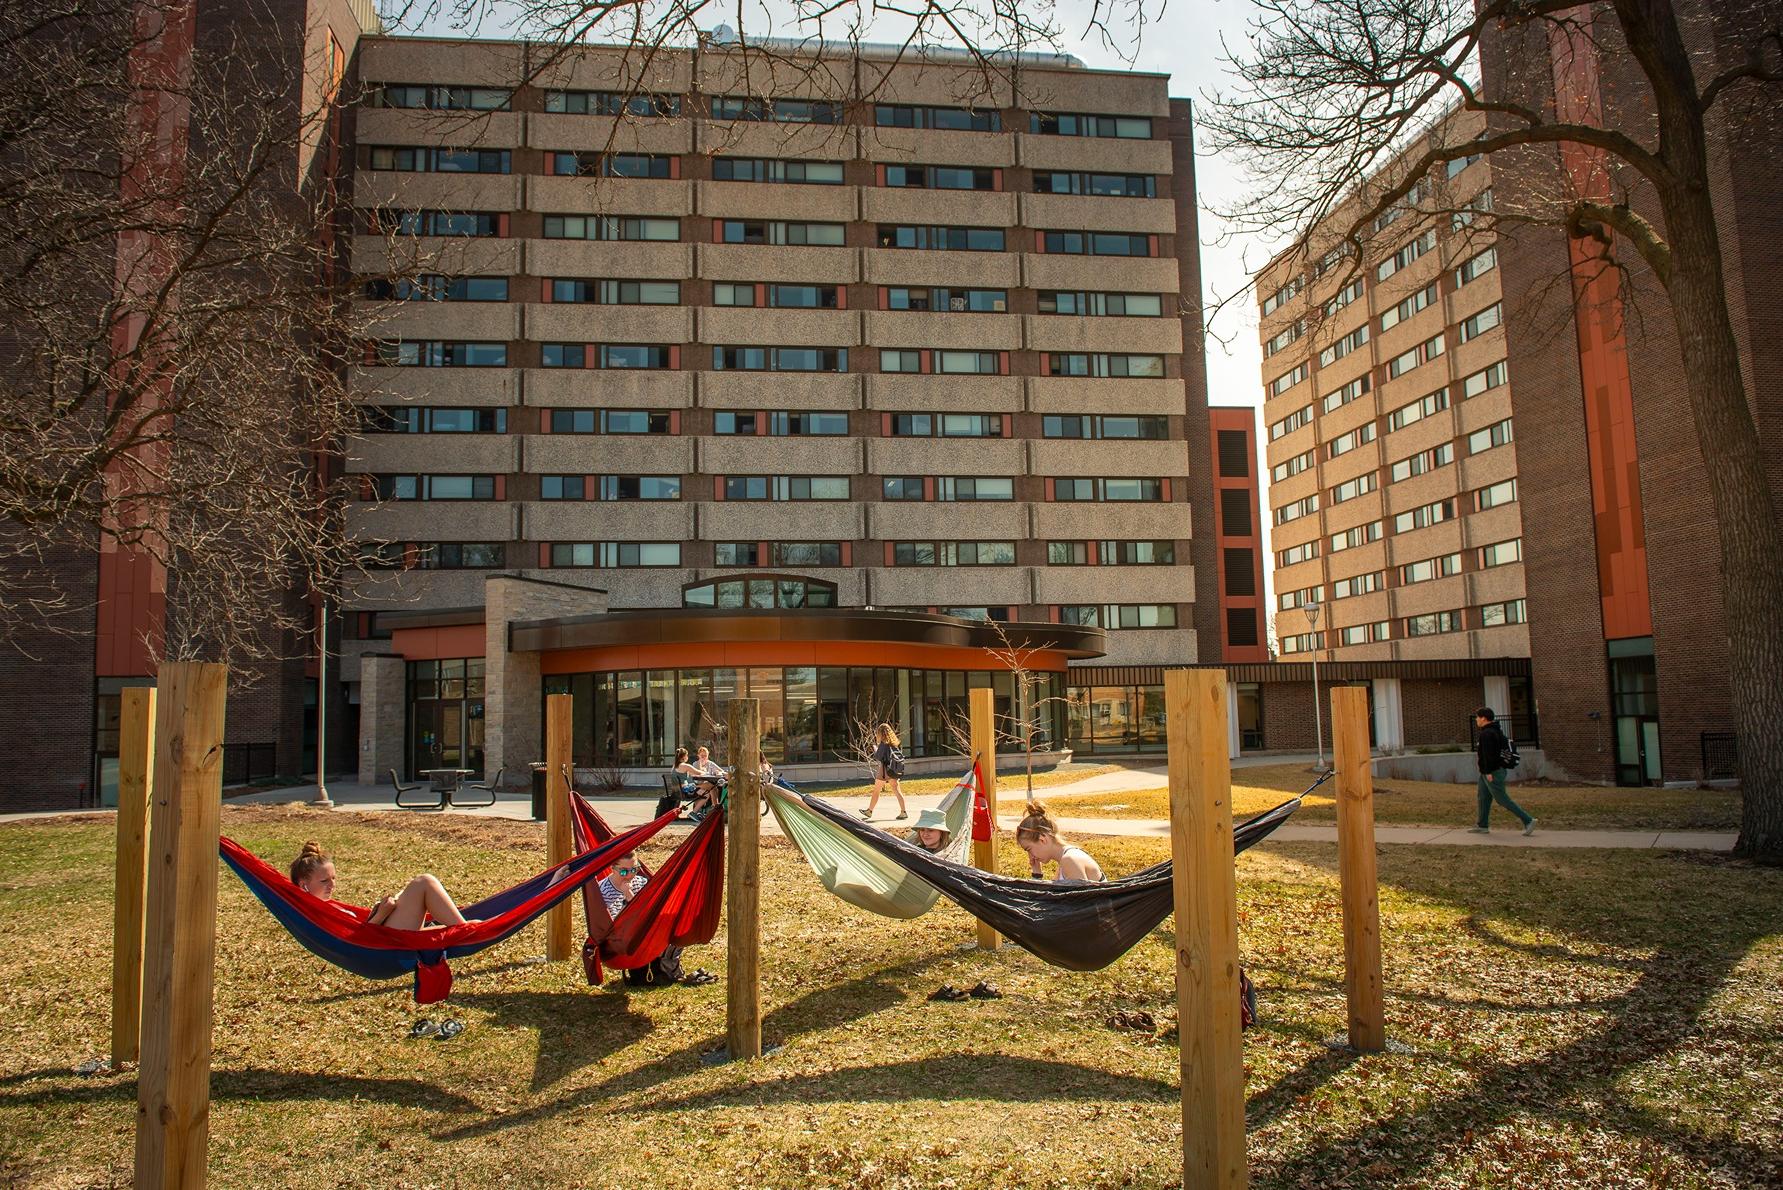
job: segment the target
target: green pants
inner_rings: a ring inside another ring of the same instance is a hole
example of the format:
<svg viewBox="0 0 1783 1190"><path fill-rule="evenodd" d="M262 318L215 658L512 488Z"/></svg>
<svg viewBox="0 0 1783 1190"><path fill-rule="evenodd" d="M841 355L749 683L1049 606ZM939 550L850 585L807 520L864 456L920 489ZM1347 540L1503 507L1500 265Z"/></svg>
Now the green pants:
<svg viewBox="0 0 1783 1190"><path fill-rule="evenodd" d="M1488 828L1490 808L1494 801L1512 813L1526 826L1532 821L1531 816L1506 793L1506 771L1501 769L1489 774L1483 773L1479 775L1477 788L1478 816L1477 825L1481 828Z"/></svg>

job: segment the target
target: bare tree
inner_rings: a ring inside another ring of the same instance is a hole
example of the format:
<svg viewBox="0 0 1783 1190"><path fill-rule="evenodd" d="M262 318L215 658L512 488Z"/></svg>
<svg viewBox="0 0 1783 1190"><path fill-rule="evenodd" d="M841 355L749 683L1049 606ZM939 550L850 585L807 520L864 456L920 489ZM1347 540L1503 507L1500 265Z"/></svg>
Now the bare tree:
<svg viewBox="0 0 1783 1190"><path fill-rule="evenodd" d="M999 644L986 650L993 659L1013 675L1014 705L997 729L998 738L1019 745L1025 758L1026 800L1033 801L1033 758L1036 740L1047 734L1042 721L1041 708L1053 704L1070 705L1063 696L1036 697L1037 692L1046 686L1049 671L1036 669L1034 663L1038 654L1053 647L1053 641L1015 643L1000 623L991 620L990 624L999 639Z"/></svg>
<svg viewBox="0 0 1783 1190"><path fill-rule="evenodd" d="M1514 167L1561 146L1583 155L1590 169L1546 171L1557 182L1551 193L1526 193L1481 218L1499 226L1534 223L1566 230L1576 254L1627 279L1637 271L1663 292L1681 351L1684 377L1717 521L1744 792L1739 854L1783 862L1783 611L1783 539L1743 378L1723 270L1720 227L1710 180L1709 120L1765 120L1774 146L1779 85L1783 83L1783 22L1775 2L1728 0L1713 7L1713 28L1684 25L1674 4L1658 0L1581 4L1566 0L1359 0L1258 0L1260 15L1235 66L1236 91L1214 97L1202 120L1214 148L1242 156L1260 181L1235 218L1243 227L1301 227L1296 249L1310 262L1331 246L1309 243L1311 229L1339 212L1356 269L1374 219L1415 197L1421 184L1476 154ZM1608 127L1568 95L1549 103L1521 57L1537 57L1545 71L1551 46L1560 55L1626 54L1644 77L1656 118L1649 128ZM1466 135L1452 135L1455 112L1479 114ZM1503 69L1482 82L1481 53Z"/></svg>
<svg viewBox="0 0 1783 1190"><path fill-rule="evenodd" d="M339 486L317 465L355 424L342 364L360 332L336 258L338 208L330 186L305 183L302 161L327 149L326 111L299 111L303 57L268 14L248 9L237 24L208 32L190 56L177 49L192 34L190 8L172 0L62 0L48 7L9 5L0 16L0 263L0 629L17 642L25 625L87 631L92 623L57 563L73 553L111 552L146 567L166 586L162 639L147 642L150 655L239 659L290 652L292 631L310 626L303 591L328 591L354 563L338 514Z"/></svg>

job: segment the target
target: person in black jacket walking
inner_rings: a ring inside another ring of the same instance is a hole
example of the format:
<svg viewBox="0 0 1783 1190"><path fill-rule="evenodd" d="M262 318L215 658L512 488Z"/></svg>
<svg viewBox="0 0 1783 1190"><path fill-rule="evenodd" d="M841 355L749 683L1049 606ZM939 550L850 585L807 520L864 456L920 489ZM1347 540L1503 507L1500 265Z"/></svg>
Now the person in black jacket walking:
<svg viewBox="0 0 1783 1190"><path fill-rule="evenodd" d="M1509 742L1502 729L1497 725L1495 712L1489 707L1481 706L1475 710L1475 721L1478 728L1477 748L1478 782L1477 790L1478 804L1477 825L1469 833L1489 834L1489 813L1494 801L1514 814L1522 823L1522 833L1526 836L1534 833L1536 821L1506 793L1506 773L1505 755L1509 747Z"/></svg>

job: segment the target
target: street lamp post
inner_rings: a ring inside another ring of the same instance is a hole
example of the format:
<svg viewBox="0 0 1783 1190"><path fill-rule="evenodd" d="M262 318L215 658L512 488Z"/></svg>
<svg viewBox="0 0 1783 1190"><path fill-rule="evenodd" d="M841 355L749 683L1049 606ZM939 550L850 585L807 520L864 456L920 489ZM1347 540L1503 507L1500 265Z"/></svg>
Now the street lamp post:
<svg viewBox="0 0 1783 1190"><path fill-rule="evenodd" d="M326 787L325 772L327 739L328 667L328 602L325 596L320 603L319 649L317 699L317 732L316 745L317 789L311 804L320 808L329 808L333 805Z"/></svg>
<svg viewBox="0 0 1783 1190"><path fill-rule="evenodd" d="M1321 770L1324 766L1322 730L1322 711L1320 706L1318 676L1318 649L1317 628L1322 608L1318 602L1312 602L1304 605L1302 609L1314 636L1312 654L1312 674L1318 759L1317 765Z"/></svg>

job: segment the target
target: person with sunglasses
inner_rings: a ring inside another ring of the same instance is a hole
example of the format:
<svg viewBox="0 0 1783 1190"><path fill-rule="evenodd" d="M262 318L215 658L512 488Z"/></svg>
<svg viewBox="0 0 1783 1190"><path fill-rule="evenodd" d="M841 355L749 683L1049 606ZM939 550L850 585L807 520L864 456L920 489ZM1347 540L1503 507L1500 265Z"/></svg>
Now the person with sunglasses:
<svg viewBox="0 0 1783 1190"><path fill-rule="evenodd" d="M608 874L602 877L598 883L599 892L610 916L616 918L633 897L646 885L647 878L633 853L628 852L617 860Z"/></svg>

